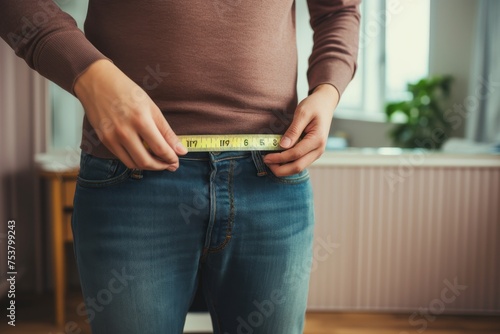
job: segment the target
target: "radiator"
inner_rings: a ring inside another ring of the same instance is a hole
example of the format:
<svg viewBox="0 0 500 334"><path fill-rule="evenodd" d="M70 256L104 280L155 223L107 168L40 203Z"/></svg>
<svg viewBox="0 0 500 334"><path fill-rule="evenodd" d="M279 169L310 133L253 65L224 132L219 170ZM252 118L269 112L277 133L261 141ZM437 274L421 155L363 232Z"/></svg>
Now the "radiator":
<svg viewBox="0 0 500 334"><path fill-rule="evenodd" d="M391 311L438 310L443 313L500 313L500 164L497 157L478 167L474 158L459 166L448 163L436 163L436 158L417 164L401 164L401 158L375 163L369 158L353 163L350 158L341 156L332 163L323 161L310 167L315 200L315 253L323 255L314 257L312 269L308 306L309 310L343 310ZM319 252L318 248L325 247L325 240L334 245L331 252Z"/></svg>

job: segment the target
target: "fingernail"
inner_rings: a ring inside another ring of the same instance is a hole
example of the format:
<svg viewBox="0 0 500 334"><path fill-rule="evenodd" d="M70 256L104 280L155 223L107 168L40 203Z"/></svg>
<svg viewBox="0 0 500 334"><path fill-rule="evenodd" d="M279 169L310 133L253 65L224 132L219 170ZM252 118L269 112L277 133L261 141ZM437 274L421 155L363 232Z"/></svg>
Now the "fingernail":
<svg viewBox="0 0 500 334"><path fill-rule="evenodd" d="M176 144L176 151L181 154L184 154L188 152L188 150L184 147L180 141Z"/></svg>
<svg viewBox="0 0 500 334"><path fill-rule="evenodd" d="M291 144L291 139L285 136L283 137L282 138L280 142L280 146L284 148L286 148L290 146Z"/></svg>
<svg viewBox="0 0 500 334"><path fill-rule="evenodd" d="M169 170L171 172L175 172L177 169L178 168L174 166L170 166L166 168L168 169L166 170Z"/></svg>

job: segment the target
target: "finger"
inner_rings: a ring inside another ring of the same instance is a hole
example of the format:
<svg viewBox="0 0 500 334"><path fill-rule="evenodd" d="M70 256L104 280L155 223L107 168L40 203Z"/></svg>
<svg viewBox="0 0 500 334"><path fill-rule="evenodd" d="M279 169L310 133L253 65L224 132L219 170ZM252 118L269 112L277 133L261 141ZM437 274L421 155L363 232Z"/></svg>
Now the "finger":
<svg viewBox="0 0 500 334"><path fill-rule="evenodd" d="M314 136L310 135L306 135L300 142L293 147L287 150L278 153L274 153L268 154L264 157L264 163L269 164L283 164L291 162L299 159L307 154L312 151L319 148L320 144L320 140Z"/></svg>
<svg viewBox="0 0 500 334"><path fill-rule="evenodd" d="M153 118L158 129L162 136L167 142L170 146L177 154L182 155L186 154L189 151L184 147L179 139L172 129L159 109L156 108L156 110L154 113Z"/></svg>
<svg viewBox="0 0 500 334"><path fill-rule="evenodd" d="M150 152L156 158L170 164L174 164L178 163L178 158L176 153L169 145L165 139L160 132L153 120L152 119L148 122L145 122L144 126L139 129L139 135L147 145Z"/></svg>
<svg viewBox="0 0 500 334"><path fill-rule="evenodd" d="M317 159L321 154L321 149L317 149L312 151L298 159L292 162L284 164L274 164L268 165L269 169L273 172L273 174L279 177L283 176L287 176L299 173L305 169Z"/></svg>
<svg viewBox="0 0 500 334"><path fill-rule="evenodd" d="M173 164L169 163L156 159L148 152L143 143L140 137L136 133L131 133L130 137L129 137L127 142L123 143L122 144L130 155L134 162L137 168L145 170L164 170L166 169L174 171L178 166L178 162Z"/></svg>
<svg viewBox="0 0 500 334"><path fill-rule="evenodd" d="M108 148L121 162L127 166L127 168L133 169L137 167L136 166L133 160L126 150L125 151L124 147L119 144L117 145L112 145Z"/></svg>
<svg viewBox="0 0 500 334"><path fill-rule="evenodd" d="M292 147L298 140L306 127L310 121L308 116L306 112L299 106L295 112L292 122L283 136L280 142L280 146L286 149Z"/></svg>

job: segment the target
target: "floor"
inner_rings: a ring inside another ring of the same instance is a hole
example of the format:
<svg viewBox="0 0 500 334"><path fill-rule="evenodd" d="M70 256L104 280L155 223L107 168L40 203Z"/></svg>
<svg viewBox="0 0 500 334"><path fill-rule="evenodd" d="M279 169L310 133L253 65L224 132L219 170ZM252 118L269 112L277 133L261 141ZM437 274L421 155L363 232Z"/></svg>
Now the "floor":
<svg viewBox="0 0 500 334"><path fill-rule="evenodd" d="M430 320L424 325L422 318L413 320L420 321L412 326L408 314L364 313L337 313L307 313L305 334L430 334L500 334L500 316L449 316L441 315L432 321ZM71 291L68 297L67 309L68 327L66 331L54 327L51 323L53 315L52 298L50 294L35 297L31 296L16 296L17 311L16 316L16 327L7 326L6 319L3 315L0 324L0 333L5 334L90 334L88 324L74 311L81 302L79 291Z"/></svg>

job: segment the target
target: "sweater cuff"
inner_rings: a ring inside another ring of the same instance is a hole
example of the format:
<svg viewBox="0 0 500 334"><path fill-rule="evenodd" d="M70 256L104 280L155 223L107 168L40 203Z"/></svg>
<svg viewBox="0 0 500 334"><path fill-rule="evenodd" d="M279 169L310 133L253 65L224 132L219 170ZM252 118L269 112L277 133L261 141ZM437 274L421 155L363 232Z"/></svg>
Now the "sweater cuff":
<svg viewBox="0 0 500 334"><path fill-rule="evenodd" d="M34 58L34 67L40 74L48 78L67 91L74 95L74 85L77 78L94 62L101 59L108 59L89 42L81 31L76 30L70 31L62 31L55 34L48 39Z"/></svg>
<svg viewBox="0 0 500 334"><path fill-rule="evenodd" d="M317 86L321 84L331 84L336 88L341 96L352 79L356 71L356 65L351 66L342 60L338 59L333 60L329 59L318 63L308 69L307 73L309 85L309 90L308 94L310 95Z"/></svg>

